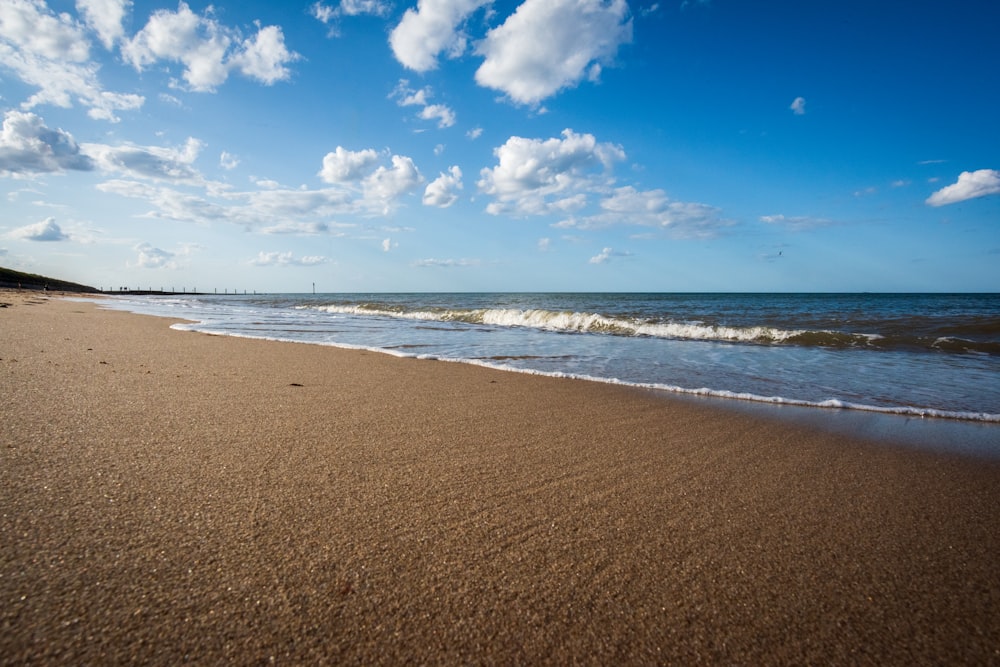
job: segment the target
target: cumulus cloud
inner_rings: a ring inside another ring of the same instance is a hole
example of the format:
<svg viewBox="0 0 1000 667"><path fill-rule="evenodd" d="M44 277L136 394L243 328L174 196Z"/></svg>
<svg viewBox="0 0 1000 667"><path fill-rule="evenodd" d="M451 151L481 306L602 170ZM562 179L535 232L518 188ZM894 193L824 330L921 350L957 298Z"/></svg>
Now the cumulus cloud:
<svg viewBox="0 0 1000 667"><path fill-rule="evenodd" d="M250 261L250 265L259 266L313 266L325 263L329 260L323 256L304 256L296 258L291 251L283 252L267 252L261 251L256 258Z"/></svg>
<svg viewBox="0 0 1000 667"><path fill-rule="evenodd" d="M44 220L15 229L8 235L12 238L41 242L54 242L68 240L69 236L65 234L52 217L49 217Z"/></svg>
<svg viewBox="0 0 1000 667"><path fill-rule="evenodd" d="M463 187L461 179L463 174L458 166L452 166L447 174L443 173L426 187L423 197L424 205L446 208L455 203L459 197L458 193Z"/></svg>
<svg viewBox="0 0 1000 667"><path fill-rule="evenodd" d="M533 105L565 88L575 86L585 78L598 79L602 65L611 61L622 44L632 42L632 25L626 0L526 0L501 26L491 30L475 50L486 58L474 76L479 85L503 92L515 102Z"/></svg>
<svg viewBox="0 0 1000 667"><path fill-rule="evenodd" d="M30 173L48 173L75 170L85 171L93 169L94 165L90 158L82 152L80 147L69 133L59 129L52 129L46 126L42 118L32 113L12 110L6 113L0 135L0 175L16 175Z"/></svg>
<svg viewBox="0 0 1000 667"><path fill-rule="evenodd" d="M795 115L804 115L806 112L805 105L806 107L806 99L800 96L795 98L789 107Z"/></svg>
<svg viewBox="0 0 1000 667"><path fill-rule="evenodd" d="M132 0L76 0L76 6L86 24L96 33L103 44L109 51L124 35L123 21L132 5Z"/></svg>
<svg viewBox="0 0 1000 667"><path fill-rule="evenodd" d="M640 191L632 186L617 187L607 196L600 200L598 213L580 217L571 217L555 225L561 228L591 229L617 225L629 225L653 227L668 231L672 235L685 238L714 236L720 229L730 226L732 222L723 218L719 209L706 204L671 200L662 189Z"/></svg>
<svg viewBox="0 0 1000 667"><path fill-rule="evenodd" d="M141 107L145 99L140 95L116 93L104 90L98 79L98 66L90 60L90 43L82 26L65 13L55 14L40 0L4 0L0 5L0 64L23 82L37 90L21 107L27 110L46 103L67 109L77 102L89 108L88 113L92 118L117 122L116 111ZM107 16L109 12L90 8L93 3L86 3L82 10L87 21L102 22L97 33L116 34Z"/></svg>
<svg viewBox="0 0 1000 667"><path fill-rule="evenodd" d="M453 126L456 121L456 116L453 110L446 105L435 104L424 107L419 113L420 118L426 120L437 120L438 127L442 129Z"/></svg>
<svg viewBox="0 0 1000 667"><path fill-rule="evenodd" d="M482 6L490 4L491 0L419 0L416 10L407 9L400 22L391 32L389 42L396 59L407 68L420 72L428 71L437 68L439 54L443 52L454 58L466 51L468 38L460 28L470 15Z"/></svg>
<svg viewBox="0 0 1000 667"><path fill-rule="evenodd" d="M371 166L378 162L378 154L372 149L367 149L360 151L352 151L345 149L341 146L337 146L336 150L324 156L322 169L319 173L320 178L326 183L343 183L360 180Z"/></svg>
<svg viewBox="0 0 1000 667"><path fill-rule="evenodd" d="M956 183L950 185L940 189L927 198L926 203L936 207L961 202L966 200L1000 193L1000 171L991 169L983 169L975 171L965 171L960 174Z"/></svg>
<svg viewBox="0 0 1000 667"><path fill-rule="evenodd" d="M196 15L183 0L176 11L156 10L145 25L131 40L124 41L120 49L124 59L139 71L160 61L179 62L185 67L182 76L191 91L212 92L228 78L231 72L235 71L269 85L290 77L288 65L300 57L286 48L282 30L276 26L258 26L256 34L244 40L238 30L222 25L208 15Z"/></svg>
<svg viewBox="0 0 1000 667"><path fill-rule="evenodd" d="M477 184L481 191L495 197L486 210L492 214L511 213L519 215L538 215L578 208L586 204L586 192L608 180L604 176L614 162L625 159L624 150L619 146L608 143L598 143L593 135L576 133L569 129L562 131L562 138L531 139L514 136L493 152L499 163L494 167L481 170L481 177Z"/></svg>
<svg viewBox="0 0 1000 667"><path fill-rule="evenodd" d="M424 181L412 159L404 156L393 155L391 159L392 167L379 166L363 183L363 189L367 202L380 210L384 214L388 214L399 197L417 189Z"/></svg>

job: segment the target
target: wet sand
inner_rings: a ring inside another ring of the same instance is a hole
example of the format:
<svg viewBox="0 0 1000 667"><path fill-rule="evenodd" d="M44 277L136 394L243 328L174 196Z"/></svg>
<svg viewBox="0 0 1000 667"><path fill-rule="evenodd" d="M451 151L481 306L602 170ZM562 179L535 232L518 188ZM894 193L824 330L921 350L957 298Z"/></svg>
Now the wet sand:
<svg viewBox="0 0 1000 667"><path fill-rule="evenodd" d="M247 340L169 330L169 320L101 310L91 304L15 292L0 294L0 377L0 664L260 664L1000 664L1000 463L893 446L622 387L300 344Z"/></svg>

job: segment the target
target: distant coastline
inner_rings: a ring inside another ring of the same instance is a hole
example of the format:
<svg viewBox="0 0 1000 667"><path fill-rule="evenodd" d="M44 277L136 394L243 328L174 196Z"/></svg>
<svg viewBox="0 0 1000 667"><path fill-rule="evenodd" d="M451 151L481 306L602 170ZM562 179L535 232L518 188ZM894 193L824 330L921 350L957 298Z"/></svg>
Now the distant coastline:
<svg viewBox="0 0 1000 667"><path fill-rule="evenodd" d="M38 291L49 290L76 293L103 294L154 295L201 295L205 293L192 290L186 291L123 288L106 290L55 278L8 269L0 266L0 289L20 289Z"/></svg>
<svg viewBox="0 0 1000 667"><path fill-rule="evenodd" d="M101 293L101 291L93 287L39 275L21 272L6 268L0 266L0 288L36 290L53 290L78 293Z"/></svg>

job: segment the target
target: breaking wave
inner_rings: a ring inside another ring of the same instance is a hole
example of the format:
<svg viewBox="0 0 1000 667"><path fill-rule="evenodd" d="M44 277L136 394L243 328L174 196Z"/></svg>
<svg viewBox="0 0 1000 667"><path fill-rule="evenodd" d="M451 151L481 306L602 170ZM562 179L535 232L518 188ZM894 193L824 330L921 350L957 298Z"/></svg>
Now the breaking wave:
<svg viewBox="0 0 1000 667"><path fill-rule="evenodd" d="M896 331L891 333L868 333L830 330L788 329L770 326L734 326L693 321L649 320L608 316L597 313L508 308L408 310L401 308L376 304L298 306L329 313L367 317L382 317L434 322L500 327L522 327L564 333L586 333L766 345L791 345L834 348L900 349L961 353L1000 354L1000 344L989 341L977 341L954 337L928 336Z"/></svg>

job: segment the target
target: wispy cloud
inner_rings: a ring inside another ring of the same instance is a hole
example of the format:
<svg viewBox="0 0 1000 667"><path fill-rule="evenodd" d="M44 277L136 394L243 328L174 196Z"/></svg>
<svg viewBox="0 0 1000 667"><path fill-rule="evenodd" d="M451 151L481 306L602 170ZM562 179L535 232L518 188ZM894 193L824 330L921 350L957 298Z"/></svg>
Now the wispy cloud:
<svg viewBox="0 0 1000 667"><path fill-rule="evenodd" d="M321 256L309 256L295 257L291 251L283 252L267 252L261 251L256 258L250 260L250 264L256 266L261 267L280 266L278 267L293 266L314 266L328 262L328 258Z"/></svg>
<svg viewBox="0 0 1000 667"><path fill-rule="evenodd" d="M416 261L412 264L416 267L437 267L444 268L471 267L480 265L480 261L475 259L439 259L429 258Z"/></svg>
<svg viewBox="0 0 1000 667"><path fill-rule="evenodd" d="M784 227L793 231L800 231L817 228L830 226L835 224L832 220L825 218L810 216L788 216L781 214L771 215L760 216L759 220L766 224Z"/></svg>
<svg viewBox="0 0 1000 667"><path fill-rule="evenodd" d="M402 79L390 95L390 99L395 99L398 105L402 107L411 106L420 106L421 108L417 115L424 120L436 120L438 127L442 129L453 126L456 121L456 114L450 107L440 104L431 104L429 100L433 95L432 89L428 86L417 90L410 88L408 80Z"/></svg>
<svg viewBox="0 0 1000 667"><path fill-rule="evenodd" d="M806 112L806 102L805 98L800 96L795 98L789 107L795 115L804 115Z"/></svg>

